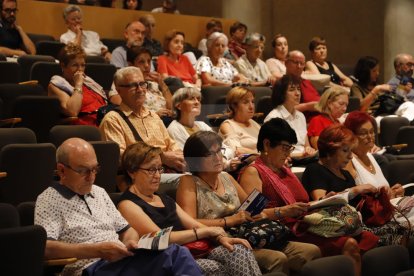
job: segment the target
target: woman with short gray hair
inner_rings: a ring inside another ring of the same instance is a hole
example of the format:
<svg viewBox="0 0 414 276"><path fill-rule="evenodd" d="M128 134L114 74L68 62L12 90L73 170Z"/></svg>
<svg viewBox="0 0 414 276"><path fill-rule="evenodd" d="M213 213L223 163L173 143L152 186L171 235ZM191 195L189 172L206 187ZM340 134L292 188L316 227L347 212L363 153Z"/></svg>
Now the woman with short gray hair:
<svg viewBox="0 0 414 276"><path fill-rule="evenodd" d="M197 61L196 68L197 74L201 76L203 86L230 86L234 83L247 83L247 79L234 68L223 56L228 44L228 38L223 33L217 32L213 32L209 37L206 43L208 52L208 56L203 56Z"/></svg>
<svg viewBox="0 0 414 276"><path fill-rule="evenodd" d="M251 33L245 38L246 54L240 57L234 64L235 68L249 80L251 86L260 86L273 85L276 80L276 77L272 76L265 62L260 59L264 50L265 37L258 33Z"/></svg>

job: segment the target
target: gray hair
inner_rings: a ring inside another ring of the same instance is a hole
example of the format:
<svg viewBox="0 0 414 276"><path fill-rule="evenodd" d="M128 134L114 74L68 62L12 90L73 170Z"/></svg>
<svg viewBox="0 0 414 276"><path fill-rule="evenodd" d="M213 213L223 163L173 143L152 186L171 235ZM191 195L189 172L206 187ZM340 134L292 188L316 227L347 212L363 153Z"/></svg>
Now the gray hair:
<svg viewBox="0 0 414 276"><path fill-rule="evenodd" d="M172 104L177 116L177 119L180 119L181 113L181 111L177 109L177 107L176 106L185 100L190 98L193 97L199 97L201 100L201 92L197 89L193 87L185 87L177 90L174 94L172 98Z"/></svg>
<svg viewBox="0 0 414 276"><path fill-rule="evenodd" d="M132 66L128 66L120 69L115 73L114 78L114 82L115 86L117 86L122 82L123 82L127 75L134 74L136 73L142 76L144 76L143 75L140 69L136 67Z"/></svg>
<svg viewBox="0 0 414 276"><path fill-rule="evenodd" d="M83 16L82 12L79 6L75 5L70 5L66 7L63 11L63 17L66 22L66 20L68 15L73 12L77 11L81 13L82 17Z"/></svg>
<svg viewBox="0 0 414 276"><path fill-rule="evenodd" d="M255 42L258 41L258 42L262 42L264 43L266 39L265 40L265 36L259 33L251 33L247 35L245 39L245 44L250 46L251 45Z"/></svg>
<svg viewBox="0 0 414 276"><path fill-rule="evenodd" d="M395 57L394 62L394 68L395 68L401 64L402 64L404 59L411 59L412 57L411 55L404 53L400 53L402 54L399 54Z"/></svg>
<svg viewBox="0 0 414 276"><path fill-rule="evenodd" d="M213 46L214 42L220 38L223 38L224 40L225 45L226 47L228 43L228 39L226 35L222 33L218 32L213 32L208 38L206 42L207 49L209 49Z"/></svg>

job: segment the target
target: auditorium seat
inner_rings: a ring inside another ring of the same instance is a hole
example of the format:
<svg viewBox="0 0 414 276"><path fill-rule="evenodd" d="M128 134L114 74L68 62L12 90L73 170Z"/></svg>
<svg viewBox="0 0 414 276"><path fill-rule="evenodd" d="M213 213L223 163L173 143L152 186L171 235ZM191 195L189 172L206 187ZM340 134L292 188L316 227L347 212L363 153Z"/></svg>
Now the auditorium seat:
<svg viewBox="0 0 414 276"><path fill-rule="evenodd" d="M62 43L58 41L39 41L36 45L36 51L38 55L46 55L54 57L56 59L58 59L58 54L65 44Z"/></svg>
<svg viewBox="0 0 414 276"><path fill-rule="evenodd" d="M0 205L0 229L2 229L21 226L20 225L20 217L18 211L15 206L12 205L8 203L5 203L1 202Z"/></svg>
<svg viewBox="0 0 414 276"><path fill-rule="evenodd" d="M0 128L0 150L5 146L9 144L35 144L37 143L35 134L31 129L25 128Z"/></svg>
<svg viewBox="0 0 414 276"><path fill-rule="evenodd" d="M116 48L120 46L122 46L126 44L125 40L123 39L117 39L105 38L101 38L101 42L106 46L108 47L109 52L111 52Z"/></svg>
<svg viewBox="0 0 414 276"><path fill-rule="evenodd" d="M114 75L116 71L116 67L114 65L110 64L88 63L86 65L85 74L92 78L94 80L99 84L102 86L105 91L109 91L111 87L113 80Z"/></svg>
<svg viewBox="0 0 414 276"><path fill-rule="evenodd" d="M88 63L107 63L106 59L104 57L100 56L91 56L87 55L85 58L85 62Z"/></svg>
<svg viewBox="0 0 414 276"><path fill-rule="evenodd" d="M37 62L41 61L54 62L55 58L49 55L25 55L18 57L17 62L20 64L21 68L21 81L29 81L30 79L30 74L33 63L34 64Z"/></svg>
<svg viewBox="0 0 414 276"><path fill-rule="evenodd" d="M0 72L2 72L0 75L0 84L7 83L16 83L20 82L21 76L21 71L20 66L18 63L14 62L0 61Z"/></svg>
<svg viewBox="0 0 414 276"><path fill-rule="evenodd" d="M54 62L37 62L32 66L30 74L30 80L37 80L40 86L41 85L45 91L47 91L49 83L53 75L61 75L62 71L61 67L58 63Z"/></svg>
<svg viewBox="0 0 414 276"><path fill-rule="evenodd" d="M347 107L346 112L347 113L361 109L360 108L360 99L358 97L354 97L352 96L350 97L349 98L349 102Z"/></svg>
<svg viewBox="0 0 414 276"><path fill-rule="evenodd" d="M299 275L302 276L334 276L332 275L339 276L354 276L354 268L352 259L350 257L342 255L333 256L321 258L307 262L303 267Z"/></svg>
<svg viewBox="0 0 414 276"><path fill-rule="evenodd" d="M400 150L399 154L403 154L401 155L408 154L414 154L414 126L404 126L399 128L396 139L396 144L407 144L407 147L404 148Z"/></svg>
<svg viewBox="0 0 414 276"><path fill-rule="evenodd" d="M381 146L388 146L396 144L397 134L399 129L404 126L408 126L409 122L407 118L403 117L390 116L388 117L384 117L380 122L380 126L379 141Z"/></svg>
<svg viewBox="0 0 414 276"><path fill-rule="evenodd" d="M35 45L39 42L42 41L55 41L55 38L53 36L45 34L41 34L27 33L27 34L31 40Z"/></svg>
<svg viewBox="0 0 414 276"><path fill-rule="evenodd" d="M409 254L407 248L399 245L392 245L388 246L385 246L372 249L366 252L362 257L362 276L386 276L395 275L398 273L409 269Z"/></svg>
<svg viewBox="0 0 414 276"><path fill-rule="evenodd" d="M101 134L98 128L93 126L83 125L56 125L50 129L49 138L49 142L55 145L56 149L58 147L66 140L73 137L77 137L83 139L87 141L101 141Z"/></svg>

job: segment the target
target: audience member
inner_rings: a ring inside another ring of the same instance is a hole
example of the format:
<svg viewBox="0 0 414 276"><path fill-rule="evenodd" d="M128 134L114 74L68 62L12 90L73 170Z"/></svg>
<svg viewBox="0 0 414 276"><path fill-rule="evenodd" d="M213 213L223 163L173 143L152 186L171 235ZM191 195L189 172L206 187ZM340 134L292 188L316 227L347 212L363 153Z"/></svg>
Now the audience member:
<svg viewBox="0 0 414 276"><path fill-rule="evenodd" d="M309 49L311 53L312 59L306 63L306 72L313 74L326 74L331 76L331 82L342 86L351 87L353 83L351 79L341 72L337 66L331 62L327 60L327 47L326 40L323 38L317 36L313 38L309 44Z"/></svg>
<svg viewBox="0 0 414 276"><path fill-rule="evenodd" d="M144 0L123 0L123 9L136 10L140 10L142 9L143 1Z"/></svg>
<svg viewBox="0 0 414 276"><path fill-rule="evenodd" d="M158 231L163 228L174 226L169 238L169 243L184 244L202 239L215 240L219 246L212 246L212 250L203 257L196 259L204 275L226 275L230 276L239 275L261 275L259 268L250 249L250 244L245 239L229 238L222 227L212 227L206 226L196 220L183 211L173 199L166 195L155 193L159 189L161 174L163 170L160 156L161 149L149 146L142 142L137 142L126 149L122 159L123 168L130 185L128 189L122 196L118 207L121 213L140 235Z"/></svg>
<svg viewBox="0 0 414 276"><path fill-rule="evenodd" d="M243 223L247 223L254 220L258 221L266 217L267 209L258 215L251 217L249 213L245 211L238 211L238 207L248 196L238 183L228 174L222 171L223 167L221 150L222 142L221 138L213 132L207 131L200 131L190 136L185 144L184 151L185 157L192 175L186 175L181 177L181 181L177 191L177 202L182 209L201 223L209 226L228 227L238 227L243 228ZM311 260L320 256L320 252L316 245L293 242L288 242L284 247L272 246L269 244L263 249L257 248L254 252L259 265L265 273L282 271L288 274L290 269L299 271L306 262ZM265 232L263 229L260 238L263 247L266 242Z"/></svg>
<svg viewBox="0 0 414 276"><path fill-rule="evenodd" d="M95 32L87 30L83 30L82 21L82 12L79 6L73 5L69 5L64 9L63 14L64 19L68 29L68 31L60 36L60 41L65 44L72 43L82 47L87 55L96 56L103 56L109 62L111 58L111 54L108 49L100 40L99 35Z"/></svg>
<svg viewBox="0 0 414 276"><path fill-rule="evenodd" d="M289 47L288 46L288 42L286 38L281 34L277 34L273 39L271 44L274 49L274 57L270 58L266 60L266 64L270 72L276 79L280 79L282 76L286 74L286 68L285 63L287 56Z"/></svg>
<svg viewBox="0 0 414 276"><path fill-rule="evenodd" d="M138 234L127 222L116 209L105 190L93 184L99 167L93 147L87 142L78 138L71 138L63 143L57 150L57 171L61 180L45 190L37 199L36 203L34 223L45 228L47 235L45 258L50 259L74 257L79 260L73 264L65 265L62 275L121 275L132 275L138 271L145 275L163 275L167 274L180 275L203 275L187 249L176 245L170 245L166 250L158 251L139 250L137 242L139 238Z"/></svg>
<svg viewBox="0 0 414 276"><path fill-rule="evenodd" d="M180 14L179 10L177 8L177 0L163 0L163 3L161 7L155 8L150 12L157 13L167 13L176 14Z"/></svg>
<svg viewBox="0 0 414 276"><path fill-rule="evenodd" d="M403 53L396 55L394 62L395 76L391 78L387 83L392 86L392 89L396 91L400 95L411 101L414 101L414 97L413 78L412 79L414 64L414 60L412 56L408 54Z"/></svg>
<svg viewBox="0 0 414 276"><path fill-rule="evenodd" d="M211 19L206 25L206 29L205 38L201 39L198 45L198 49L202 52L204 56L207 56L208 54L207 40L210 36L212 33L217 32L222 33L222 25L221 21L215 19Z"/></svg>
<svg viewBox="0 0 414 276"><path fill-rule="evenodd" d="M242 74L250 81L250 85L255 86L260 86L273 85L276 79L270 74L269 70L264 62L260 58L264 50L265 37L258 33L253 33L246 36L245 43L246 49L246 54L239 58L234 64L237 70Z"/></svg>
<svg viewBox="0 0 414 276"><path fill-rule="evenodd" d="M151 66L151 62L152 58L151 54L149 50L143 47L133 46L127 50L127 57L128 63L132 66L138 67L140 69L144 76L145 81L148 82L148 86L144 106L150 110L158 114L161 118L166 117L172 117L172 96L170 91L168 87L159 73L154 71L150 72Z"/></svg>
<svg viewBox="0 0 414 276"><path fill-rule="evenodd" d="M265 118L264 122L266 122L273 118L281 118L285 120L296 133L297 142L293 151L291 152L290 157L295 158L301 158L315 156L316 152L310 145L307 133L306 119L302 112L295 109L295 108L300 102L301 95L300 86L290 75L285 75L277 81L273 88L272 96L271 98L274 108Z"/></svg>
<svg viewBox="0 0 414 276"><path fill-rule="evenodd" d="M228 106L230 118L224 121L220 126L219 131L219 135L224 139L224 143L234 151L237 156L241 154L253 154L257 153L256 149L257 137L260 129L260 125L252 119L254 115L255 108L254 99L254 92L244 87L233 87L228 93L226 99L226 103Z"/></svg>
<svg viewBox="0 0 414 276"><path fill-rule="evenodd" d="M153 37L156 24L155 18L150 14L146 14L146 15L140 17L138 20L140 22L145 26L145 36L144 41L142 46L148 49L151 53L152 57L158 57L158 56L163 54L163 50L160 42L154 38Z"/></svg>
<svg viewBox="0 0 414 276"><path fill-rule="evenodd" d="M302 74L305 66L305 57L303 53L297 50L293 50L288 53L285 63L286 67L286 74L291 76L294 80L299 81L300 85L300 89L302 93L301 98L300 104L295 107L299 111L303 112L308 122L310 121L310 119L318 113L315 107L320 98L319 92L315 89L310 81L302 78Z"/></svg>
<svg viewBox="0 0 414 276"><path fill-rule="evenodd" d="M115 65L118 68L123 68L128 66L127 57L127 49L136 46L142 46L144 41L145 33L145 26L141 22L137 21L132 21L126 25L124 32L124 37L126 42L125 45L115 48L112 53L111 64Z"/></svg>
<svg viewBox="0 0 414 276"><path fill-rule="evenodd" d="M36 50L35 46L31 40L25 32L21 26L16 24L16 16L18 11L17 6L17 0L1 0L0 3L1 7L0 36L0 54L7 56L21 56L27 54L36 54Z"/></svg>
<svg viewBox="0 0 414 276"><path fill-rule="evenodd" d="M159 56L158 61L158 71L164 79L169 77L173 77L178 78L183 82L185 86L192 86L201 89L201 81L198 76L193 66L186 55L183 55L184 43L185 36L183 32L176 30L170 30L165 36L163 46L166 53L167 54Z"/></svg>
<svg viewBox="0 0 414 276"><path fill-rule="evenodd" d="M228 52L224 56L232 62L233 62L239 58L243 55L246 54L243 43L248 29L246 25L242 23L237 21L230 26L230 40L228 44Z"/></svg>
<svg viewBox="0 0 414 276"><path fill-rule="evenodd" d="M213 32L209 37L207 41L208 56L201 56L196 65L196 71L201 77L202 82L204 86L229 86L235 83L243 83L247 84L248 80L234 68L228 60L223 57L228 41L227 36L220 32Z"/></svg>
<svg viewBox="0 0 414 276"><path fill-rule="evenodd" d="M79 118L73 123L85 125L97 125L97 110L101 107L107 104L108 97L111 102L117 104L120 100L120 96L111 92L108 96L99 84L89 77L85 75L85 51L78 45L70 43L63 47L59 54L59 59L62 72L62 76L56 75L51 78L48 88L48 95L53 96L58 98L60 102L63 114L67 116L76 116Z"/></svg>
<svg viewBox="0 0 414 276"><path fill-rule="evenodd" d="M144 107L148 85L145 81L142 73L138 67L126 67L117 71L114 77L114 82L117 90L122 99L122 102L119 109L120 112L112 111L105 116L100 125L100 129L103 139L113 141L119 145L121 154L124 152L127 146L138 141L143 141L149 145L160 148L163 152L161 155L162 163L166 166L181 172L185 170L185 164L183 155L176 143L169 135L162 121L157 114Z"/></svg>
<svg viewBox="0 0 414 276"><path fill-rule="evenodd" d="M320 133L326 128L331 125L336 123L340 123L340 119L345 112L347 108L349 101L349 93L344 89L338 86L334 86L326 90L322 96L316 107L320 113L320 114L312 118L308 126L308 136L310 140L310 143L313 148L318 149L318 141Z"/></svg>

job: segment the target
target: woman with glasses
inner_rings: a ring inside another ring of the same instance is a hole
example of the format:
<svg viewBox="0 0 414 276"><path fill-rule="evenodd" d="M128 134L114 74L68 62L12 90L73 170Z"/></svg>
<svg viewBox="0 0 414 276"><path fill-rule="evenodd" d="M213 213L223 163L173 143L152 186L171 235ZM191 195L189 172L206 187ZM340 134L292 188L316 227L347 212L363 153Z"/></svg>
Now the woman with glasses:
<svg viewBox="0 0 414 276"><path fill-rule="evenodd" d="M293 227L297 217L299 217L307 212L309 199L308 194L296 176L285 165L286 160L292 151L297 140L295 132L285 120L278 118L274 118L264 124L260 131L257 146L260 155L242 174L240 178L240 184L244 190L248 193L256 189L265 195L269 200L267 207L264 211L269 218L275 220L281 220L291 227ZM377 238L370 233L364 231L362 234L354 238L348 236L344 236L332 238L326 238L307 233L295 238L296 241L312 243L319 246L323 256L343 254L351 257L355 262L356 266L356 270L360 269L360 258L359 249L367 250L376 246Z"/></svg>
<svg viewBox="0 0 414 276"><path fill-rule="evenodd" d="M213 227L204 225L191 217L178 206L173 199L165 195L157 193L160 183L160 177L163 172L161 157L161 149L150 146L142 142L138 142L127 147L122 157L122 165L126 172L125 176L130 185L128 189L121 197L118 207L121 213L129 223L141 236L165 228L173 226L169 241L171 243L176 243L181 245L203 239L208 239L218 244L205 257L196 260L205 275L261 275L260 270L250 250L250 245L246 240L228 237L222 227Z"/></svg>
<svg viewBox="0 0 414 276"><path fill-rule="evenodd" d="M224 227L237 227L245 222L262 219L263 213L252 218L247 211L237 211L240 205L247 197L247 195L240 185L228 174L223 172L222 143L222 138L213 132L203 131L199 131L188 138L184 147L184 156L192 175L188 175L182 176L177 192L177 202L185 212L202 223L209 226ZM264 272L270 272L283 271L288 274L289 269L299 270L306 262L315 258L319 257L320 253L316 246L308 244L289 242L286 246L279 251L267 249L259 249L254 251L257 261Z"/></svg>
<svg viewBox="0 0 414 276"><path fill-rule="evenodd" d="M48 88L48 95L58 98L60 102L62 111L65 116L78 117L74 124L97 126L97 112L100 107L107 105L108 101L115 104L119 104L121 100L119 95L110 93L107 95L101 86L92 79L85 75L85 60L86 54L80 46L69 43L63 47L59 54L59 59L62 72L62 76L56 75L51 78Z"/></svg>
<svg viewBox="0 0 414 276"><path fill-rule="evenodd" d="M306 72L310 74L326 74L331 76L331 82L339 85L347 87L351 87L353 83L352 80L343 73L340 70L336 65L329 61L327 61L327 46L326 41L324 38L316 36L311 41L309 44L309 49L311 53L312 59L306 62Z"/></svg>
<svg viewBox="0 0 414 276"><path fill-rule="evenodd" d="M325 91L318 102L315 107L320 113L320 114L312 118L308 126L308 134L311 146L316 149L318 149L318 145L317 143L320 133L327 127L333 124L340 123L340 119L346 111L348 105L349 99L349 93L344 89L338 86L333 86Z"/></svg>
<svg viewBox="0 0 414 276"><path fill-rule="evenodd" d="M309 141L307 134L307 129L306 120L304 114L295 108L300 102L301 96L300 83L296 82L292 76L288 75L285 75L275 83L271 99L274 109L268 114L264 120L266 122L273 118L282 118L295 130L297 138L297 142L293 151L290 156L293 158L298 158L311 157L316 155L316 150L311 147Z"/></svg>

